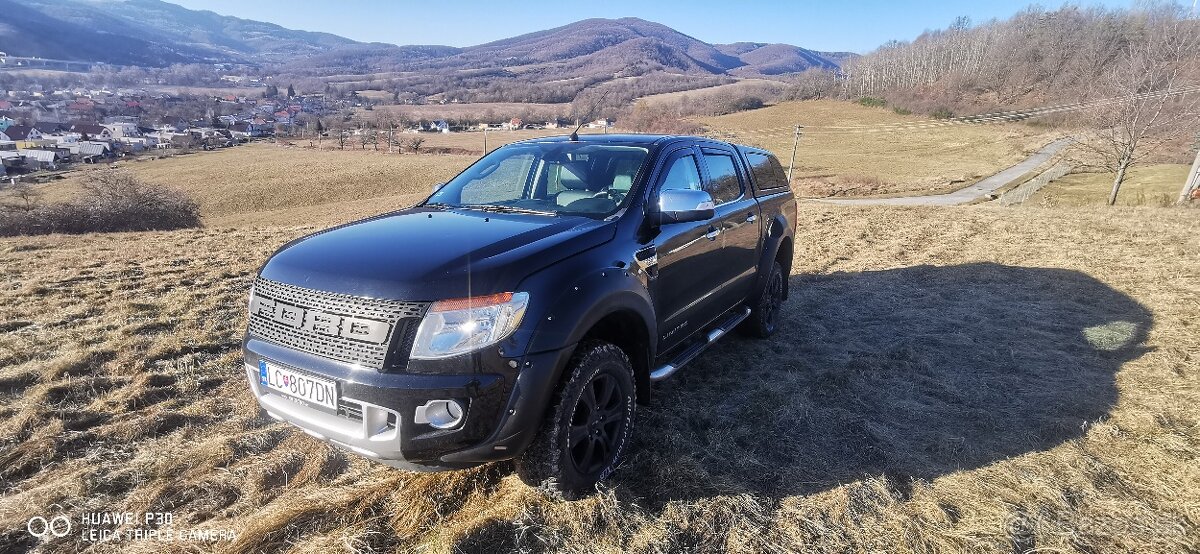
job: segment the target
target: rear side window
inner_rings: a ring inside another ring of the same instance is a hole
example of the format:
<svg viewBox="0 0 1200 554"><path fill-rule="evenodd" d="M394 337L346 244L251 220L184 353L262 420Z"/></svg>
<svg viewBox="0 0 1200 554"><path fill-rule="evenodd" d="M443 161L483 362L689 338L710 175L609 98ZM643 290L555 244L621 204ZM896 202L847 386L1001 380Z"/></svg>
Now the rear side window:
<svg viewBox="0 0 1200 554"><path fill-rule="evenodd" d="M680 189L691 190L701 190L701 179L694 155L685 155L674 160L670 168L663 179L660 190Z"/></svg>
<svg viewBox="0 0 1200 554"><path fill-rule="evenodd" d="M760 190L784 188L788 187L787 176L779 161L773 156L755 152L748 152L746 156L751 167L755 182Z"/></svg>
<svg viewBox="0 0 1200 554"><path fill-rule="evenodd" d="M715 204L720 205L738 199L742 194L742 186L733 158L729 155L705 152L704 157L709 172L710 182L707 190L710 194Z"/></svg>

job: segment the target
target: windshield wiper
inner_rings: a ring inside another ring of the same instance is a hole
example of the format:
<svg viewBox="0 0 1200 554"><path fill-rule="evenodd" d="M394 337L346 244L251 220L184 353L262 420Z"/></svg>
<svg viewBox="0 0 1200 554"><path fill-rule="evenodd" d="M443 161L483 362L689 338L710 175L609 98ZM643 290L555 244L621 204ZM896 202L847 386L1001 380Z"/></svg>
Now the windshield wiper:
<svg viewBox="0 0 1200 554"><path fill-rule="evenodd" d="M452 209L458 207L453 205L445 203L439 202L428 202L421 205L421 207L426 207L442 209Z"/></svg>
<svg viewBox="0 0 1200 554"><path fill-rule="evenodd" d="M513 213L539 215L556 216L557 212L502 205L488 205L468 205L462 206L463 208L476 209L482 211L500 213Z"/></svg>

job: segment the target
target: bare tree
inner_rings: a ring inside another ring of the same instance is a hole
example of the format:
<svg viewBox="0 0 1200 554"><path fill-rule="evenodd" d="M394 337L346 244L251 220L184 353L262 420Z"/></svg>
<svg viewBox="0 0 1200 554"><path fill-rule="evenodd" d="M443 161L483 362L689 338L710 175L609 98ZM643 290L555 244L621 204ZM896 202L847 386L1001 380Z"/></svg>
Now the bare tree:
<svg viewBox="0 0 1200 554"><path fill-rule="evenodd" d="M408 144L414 153L418 153L424 142L426 139L419 137L414 137L408 141Z"/></svg>
<svg viewBox="0 0 1200 554"><path fill-rule="evenodd" d="M8 194L0 197L0 214L7 212L29 212L40 206L41 195L40 191L35 190L28 183L18 182L8 188Z"/></svg>
<svg viewBox="0 0 1200 554"><path fill-rule="evenodd" d="M344 150L345 146L349 139L350 135L347 129L345 129L343 125L339 124L334 127L334 132L336 133L338 144L340 150Z"/></svg>
<svg viewBox="0 0 1200 554"><path fill-rule="evenodd" d="M1095 135L1078 142L1089 156L1086 162L1115 174L1107 204L1114 205L1129 168L1153 154L1162 145L1179 138L1180 133L1192 130L1200 123L1200 92L1196 91L1193 79L1200 75L1200 42L1193 22L1165 17L1148 25L1144 36L1132 42L1098 87L1099 96L1116 98L1095 111Z"/></svg>

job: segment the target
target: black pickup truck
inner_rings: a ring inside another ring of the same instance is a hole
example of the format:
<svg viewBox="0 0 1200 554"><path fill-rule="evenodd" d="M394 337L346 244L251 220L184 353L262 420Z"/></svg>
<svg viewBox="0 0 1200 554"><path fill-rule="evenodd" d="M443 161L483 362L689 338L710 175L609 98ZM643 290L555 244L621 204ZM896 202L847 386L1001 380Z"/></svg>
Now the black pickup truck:
<svg viewBox="0 0 1200 554"><path fill-rule="evenodd" d="M517 142L490 152L416 206L312 234L283 246L263 265L252 286L244 351L249 386L265 412L331 444L396 467L417 470L454 469L511 458L523 480L569 498L585 494L615 469L633 431L636 403L649 401L652 382L667 378L735 326L752 336L767 337L775 331L780 305L787 298L797 205L778 159L763 150L696 137L643 135L575 135Z"/></svg>

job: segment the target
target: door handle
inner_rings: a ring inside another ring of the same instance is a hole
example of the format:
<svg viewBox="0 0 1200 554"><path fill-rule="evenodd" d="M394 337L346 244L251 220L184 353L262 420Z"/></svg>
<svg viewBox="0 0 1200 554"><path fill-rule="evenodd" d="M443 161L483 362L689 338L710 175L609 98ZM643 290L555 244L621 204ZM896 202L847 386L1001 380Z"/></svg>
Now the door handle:
<svg viewBox="0 0 1200 554"><path fill-rule="evenodd" d="M748 223L752 223L756 221L757 219L757 215L752 213L751 213L749 214L748 214L745 220Z"/></svg>
<svg viewBox="0 0 1200 554"><path fill-rule="evenodd" d="M721 233L720 229L714 227L710 227L708 231L705 235L710 241L715 240Z"/></svg>
<svg viewBox="0 0 1200 554"><path fill-rule="evenodd" d="M634 255L635 261L640 269L648 272L658 264L657 250L655 246L650 246L637 251Z"/></svg>

